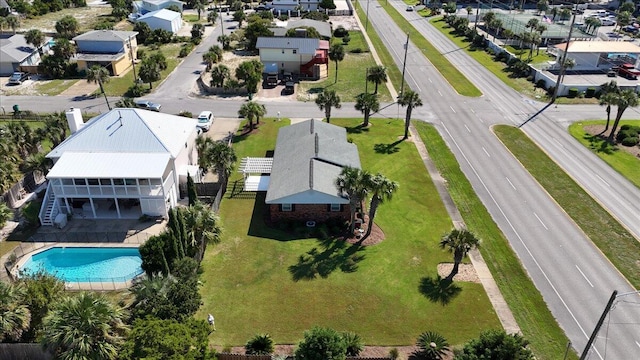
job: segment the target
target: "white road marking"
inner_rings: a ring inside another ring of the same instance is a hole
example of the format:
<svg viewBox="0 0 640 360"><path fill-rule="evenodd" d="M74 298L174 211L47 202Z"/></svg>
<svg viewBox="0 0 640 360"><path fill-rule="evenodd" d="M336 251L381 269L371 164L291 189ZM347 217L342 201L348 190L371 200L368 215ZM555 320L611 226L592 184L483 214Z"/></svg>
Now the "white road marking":
<svg viewBox="0 0 640 360"><path fill-rule="evenodd" d="M640 347L640 342L639 344L636 340L635 342L638 347Z"/></svg>
<svg viewBox="0 0 640 360"><path fill-rule="evenodd" d="M586 276L580 268L576 265L575 266L577 269L585 279L592 288L594 287L593 285ZM637 342L636 343L637 345Z"/></svg>
<svg viewBox="0 0 640 360"><path fill-rule="evenodd" d="M464 126L467 130L470 134L471 132L471 131L467 125L465 123Z"/></svg>
<svg viewBox="0 0 640 360"><path fill-rule="evenodd" d="M475 114L475 111L472 109L470 109L471 112Z"/></svg>
<svg viewBox="0 0 640 360"><path fill-rule="evenodd" d="M548 230L547 226L544 223L536 213L534 211L534 215L546 230Z"/></svg>
<svg viewBox="0 0 640 360"><path fill-rule="evenodd" d="M441 90L437 90L437 91L440 96L444 96L443 95L440 91Z"/></svg>
<svg viewBox="0 0 640 360"><path fill-rule="evenodd" d="M434 82L430 79L432 78L430 78L428 79L430 83L432 83Z"/></svg>
<svg viewBox="0 0 640 360"><path fill-rule="evenodd" d="M451 110L455 113L456 113L455 109L451 106L450 105Z"/></svg>
<svg viewBox="0 0 640 360"><path fill-rule="evenodd" d="M538 261L533 255L529 248L511 222L504 211L499 205L495 198L469 160L458 144L455 140L450 132L443 122L441 121L443 128L475 175L489 196L520 242L547 282L551 287L553 291L561 302L566 310L579 328L586 340L590 337L584 329L561 295L559 293L556 287L547 275ZM600 359L604 360L597 349L594 346L593 348Z"/></svg>
<svg viewBox="0 0 640 360"><path fill-rule="evenodd" d="M517 190L515 186L513 184L507 176L506 179L511 186L514 190Z"/></svg>
<svg viewBox="0 0 640 360"><path fill-rule="evenodd" d="M553 137L553 140L558 143L559 146L564 148L564 146L557 138Z"/></svg>
<svg viewBox="0 0 640 360"><path fill-rule="evenodd" d="M600 179L603 183L610 187L612 186L607 182L602 177L597 174L595 174L596 177Z"/></svg>
<svg viewBox="0 0 640 360"><path fill-rule="evenodd" d="M483 147L482 148L483 150L488 157L491 157L487 150Z"/></svg>

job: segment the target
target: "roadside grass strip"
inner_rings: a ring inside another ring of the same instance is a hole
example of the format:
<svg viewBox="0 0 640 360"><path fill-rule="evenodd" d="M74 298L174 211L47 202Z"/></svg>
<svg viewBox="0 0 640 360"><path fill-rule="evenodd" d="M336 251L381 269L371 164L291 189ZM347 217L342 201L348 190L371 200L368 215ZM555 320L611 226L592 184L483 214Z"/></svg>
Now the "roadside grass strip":
<svg viewBox="0 0 640 360"><path fill-rule="evenodd" d="M461 170L455 157L433 126L423 122L414 122L416 128L438 170L446 180L448 189L468 228L482 239L480 251L524 335L530 342L530 346L538 359L561 359L566 349L568 339L547 307L540 293L531 280L507 240L477 196L468 180ZM570 352L567 359L579 359L574 352Z"/></svg>

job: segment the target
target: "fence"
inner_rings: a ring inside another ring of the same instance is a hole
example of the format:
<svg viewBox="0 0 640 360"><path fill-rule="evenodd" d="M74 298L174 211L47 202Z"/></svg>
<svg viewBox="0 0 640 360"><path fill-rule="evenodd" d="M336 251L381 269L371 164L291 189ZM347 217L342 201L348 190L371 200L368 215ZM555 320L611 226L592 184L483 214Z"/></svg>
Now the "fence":
<svg viewBox="0 0 640 360"><path fill-rule="evenodd" d="M40 242L55 243L59 242L72 243L119 243L142 244L152 235L145 232L139 232L130 234L128 231L114 232L56 232L40 232L32 236L27 242Z"/></svg>
<svg viewBox="0 0 640 360"><path fill-rule="evenodd" d="M241 354L221 353L216 354L218 360L271 360L275 358L270 355L247 355ZM346 360L390 360L390 357L346 357ZM283 359L289 360L294 360L294 356L288 356Z"/></svg>
<svg viewBox="0 0 640 360"><path fill-rule="evenodd" d="M5 360L53 360L53 355L42 348L41 344L35 343L0 343L0 359Z"/></svg>
<svg viewBox="0 0 640 360"><path fill-rule="evenodd" d="M38 171L32 172L26 175L16 183L8 190L2 195L3 200L7 203L9 207L14 208L18 202L24 198L28 194L34 192L38 187L40 185L45 182L46 178Z"/></svg>

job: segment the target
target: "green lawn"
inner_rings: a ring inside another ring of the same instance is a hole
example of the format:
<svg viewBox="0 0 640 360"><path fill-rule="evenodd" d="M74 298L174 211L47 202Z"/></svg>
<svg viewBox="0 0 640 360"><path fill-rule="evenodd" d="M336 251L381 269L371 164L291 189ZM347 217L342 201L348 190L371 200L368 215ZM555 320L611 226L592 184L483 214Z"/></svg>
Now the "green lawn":
<svg viewBox="0 0 640 360"><path fill-rule="evenodd" d="M433 160L439 171L446 180L448 189L468 228L482 239L481 253L524 335L531 342L531 347L538 359L561 359L565 351L568 339L548 309L542 297L528 276L504 235L497 226L476 194L447 145L432 126L423 122L416 122L415 125ZM577 359L576 353L570 352L568 359Z"/></svg>
<svg viewBox="0 0 640 360"><path fill-rule="evenodd" d="M335 78L335 61L329 61L329 70L327 79L312 82L304 81L299 84L299 92L298 99L304 101L308 100L308 96L303 94L316 94L321 92L325 89L335 90L340 97L342 102L354 102L357 95L361 93L365 92L365 83L366 69L376 65L372 55L368 53L355 54L346 52L344 60L338 63L338 78L336 83ZM387 88L381 84L378 91L380 102L391 102L391 97ZM373 92L374 84L368 83L368 91Z"/></svg>
<svg viewBox="0 0 640 360"><path fill-rule="evenodd" d="M499 125L493 128L496 134L506 146L583 231L627 279L636 288L640 286L640 273L637 268L640 263L640 243L568 175L526 136L519 129L504 125Z"/></svg>
<svg viewBox="0 0 640 360"><path fill-rule="evenodd" d="M603 120L601 121L584 121L571 124L569 128L570 134L586 147L596 154L613 168L624 176L638 187L640 187L640 159L625 151L622 151L617 148L612 146L604 140L598 137L585 132L584 127L590 125L603 125L607 122ZM640 126L640 120L622 120L618 126L626 124Z"/></svg>
<svg viewBox="0 0 640 360"><path fill-rule="evenodd" d="M19 245L20 245L20 241L12 241L6 240L4 241L0 241L0 257L1 257L10 252Z"/></svg>
<svg viewBox="0 0 640 360"><path fill-rule="evenodd" d="M36 85L37 92L43 95L52 96L58 95L69 88L81 80L75 79L57 79L55 80L49 80L42 82L37 82ZM86 81L84 78L82 81Z"/></svg>
<svg viewBox="0 0 640 360"><path fill-rule="evenodd" d="M363 32L353 30L348 32L350 40L348 44L344 45L342 38L332 37L331 40L331 45L338 44L342 44L346 53L359 52L369 52L369 48L364 37Z"/></svg>
<svg viewBox="0 0 640 360"><path fill-rule="evenodd" d="M379 6L385 9L393 20L405 33L409 33L410 40L424 55L460 95L472 97L477 97L482 95L481 91L472 83L454 66L418 31L390 4L380 2ZM364 19L367 17L362 15L361 20Z"/></svg>
<svg viewBox="0 0 640 360"><path fill-rule="evenodd" d="M133 71L130 70L125 74L118 77L111 77L109 82L104 85L104 89L108 96L123 96L127 91L129 87L133 85L134 78L133 75ZM173 43L164 45L159 50L166 56L168 68L161 72L161 80L153 83L153 87L152 91L172 72L182 59L178 58L181 45L180 43ZM150 55L158 50L154 50L147 46L142 45L139 49L144 49L146 54ZM141 85L146 89L149 89L149 83L145 83ZM139 68L140 64L136 64L136 72ZM99 88L96 93L100 92Z"/></svg>
<svg viewBox="0 0 640 360"><path fill-rule="evenodd" d="M225 230L221 244L210 247L203 260L202 293L204 303L196 317L205 318L207 313L215 313L217 331L210 336L214 345L242 345L256 333L269 332L278 344L297 343L305 330L317 325L358 332L367 344L386 345L411 345L420 333L428 330L440 332L453 344L459 345L476 336L483 330L501 326L480 284L456 282L445 291L457 294L451 296L447 305L430 301L424 294L439 288L429 285L437 275L436 267L439 262L451 262L451 255L437 247L440 236L451 229L452 224L412 142L396 142L403 132L402 122L374 119L369 130L362 132L355 127L361 119L337 119L331 122L348 128L348 137L358 146L363 168L373 172L381 172L400 186L392 201L382 204L375 220L385 234L385 240L380 244L362 249L345 244L339 240L323 242L267 227L264 222L264 194L255 198L249 194L234 194L233 182L242 178L235 174L220 210ZM264 156L267 151L274 149L277 129L287 123L266 119L257 131L247 137L236 136L234 147L240 158L247 156ZM310 279L312 269L316 269L324 275Z"/></svg>

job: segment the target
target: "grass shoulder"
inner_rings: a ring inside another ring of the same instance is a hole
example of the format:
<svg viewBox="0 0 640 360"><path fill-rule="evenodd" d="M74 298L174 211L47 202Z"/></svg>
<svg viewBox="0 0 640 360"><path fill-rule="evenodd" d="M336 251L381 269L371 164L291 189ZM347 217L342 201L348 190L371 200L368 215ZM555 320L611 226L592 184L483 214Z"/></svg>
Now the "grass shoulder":
<svg viewBox="0 0 640 360"><path fill-rule="evenodd" d="M617 146L613 146L600 137L593 135L585 130L585 127L593 125L603 125L607 122L604 120L596 120L592 121L583 121L574 123L569 126L569 133L584 146L594 153L635 185L640 188L640 158L637 157L626 151L621 151ZM640 126L640 120L621 120L620 126L627 124L630 125Z"/></svg>
<svg viewBox="0 0 640 360"><path fill-rule="evenodd" d="M481 238L483 242L480 250L489 268L525 337L530 341L532 349L538 359L554 359L564 353L568 339L547 307L543 298L529 277L507 240L475 193L470 183L462 171L452 152L433 126L423 122L415 122L416 128L438 170L446 180L448 190L461 213L468 228ZM571 351L567 359L578 359L577 355Z"/></svg>
<svg viewBox="0 0 640 360"><path fill-rule="evenodd" d="M443 76L460 95L471 97L479 97L483 93L470 81L454 66L449 62L447 58L436 49L428 40L424 38L422 34L395 9L392 4L379 3L380 7L384 8L393 20L405 33L409 33L410 39L423 54Z"/></svg>
<svg viewBox="0 0 640 360"><path fill-rule="evenodd" d="M640 262L640 243L597 202L568 175L529 138L519 129L505 125L494 126L494 132L504 144L541 185L555 200L591 240L626 278L636 288L640 286L640 274L637 270Z"/></svg>
<svg viewBox="0 0 640 360"><path fill-rule="evenodd" d="M263 220L266 210L263 196L234 192L242 178L235 173L221 206L220 214L225 226L222 242L207 252L203 262L203 305L197 317L214 310L218 329L210 340L216 345L242 345L257 332L269 332L278 344L297 343L305 330L320 325L358 333L368 345L412 345L417 335L426 330L438 331L452 344L461 345L485 329L500 327L499 321L481 285L477 283L455 282L454 294L445 305L429 298L422 284L437 278L437 263L452 262L450 254L439 248L439 237L451 229L452 223L412 142L397 140L403 135L403 122L395 120L372 119L372 127L364 130L358 127L362 119L333 119L331 123L346 127L348 139L358 146L363 168L375 173L380 172L390 179L399 182L399 188L392 200L379 207L375 223L384 231L385 240L374 246L355 248L339 239L310 237L305 229L288 229L284 226L268 227ZM237 134L233 145L239 158L264 155L274 149L278 128L289 124L287 120L264 119L257 130L248 135Z"/></svg>

